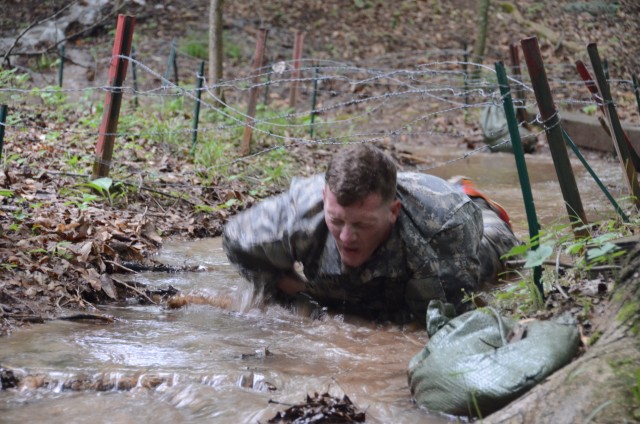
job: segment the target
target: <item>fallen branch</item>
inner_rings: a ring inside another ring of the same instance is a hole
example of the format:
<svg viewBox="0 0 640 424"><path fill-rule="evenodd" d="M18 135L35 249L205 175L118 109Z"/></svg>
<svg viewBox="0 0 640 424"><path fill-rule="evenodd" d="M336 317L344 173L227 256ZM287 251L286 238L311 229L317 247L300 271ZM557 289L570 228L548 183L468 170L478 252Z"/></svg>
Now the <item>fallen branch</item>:
<svg viewBox="0 0 640 424"><path fill-rule="evenodd" d="M93 314L88 314L84 313L82 314L78 314L67 316L57 317L56 320L77 321L87 320L102 321L108 323L114 323L115 321L113 317L106 316Z"/></svg>
<svg viewBox="0 0 640 424"><path fill-rule="evenodd" d="M30 30L36 26L46 22L54 18L77 3L79 2L77 0L65 6L61 9L52 15L42 20L34 22L21 32L16 38L13 43L3 57L2 62L0 63L4 64L6 62L10 67L10 63L8 59L9 56L13 50L17 45L18 41Z"/></svg>
<svg viewBox="0 0 640 424"><path fill-rule="evenodd" d="M116 262L109 260L104 259L103 261L106 263L110 264L123 270L131 273L138 274L139 272L125 266Z"/></svg>
<svg viewBox="0 0 640 424"><path fill-rule="evenodd" d="M117 279L113 277L111 277L112 281L113 281L118 284L124 286L125 288L130 290L136 293L151 303L157 306L157 302L154 301L148 296L143 292L136 288L130 285L123 281Z"/></svg>

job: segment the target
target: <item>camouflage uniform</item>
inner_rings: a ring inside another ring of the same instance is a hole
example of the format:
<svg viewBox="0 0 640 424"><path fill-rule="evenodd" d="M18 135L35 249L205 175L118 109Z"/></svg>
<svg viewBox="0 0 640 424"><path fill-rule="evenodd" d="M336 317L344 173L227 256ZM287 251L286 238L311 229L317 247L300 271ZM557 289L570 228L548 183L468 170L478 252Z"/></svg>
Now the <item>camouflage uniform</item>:
<svg viewBox="0 0 640 424"><path fill-rule="evenodd" d="M364 264L357 268L350 268L343 265L335 242L324 221L322 191L324 184L324 175L294 179L288 191L280 195L267 199L231 219L224 229L223 245L229 260L238 267L241 273L267 294L274 294L277 281L283 275L294 272L295 263L301 264L307 281L307 292L322 305L347 313L354 313L374 319L404 321L413 317L423 321L429 300L440 299L459 304L463 297L463 290L469 292L479 288L482 271L481 260L481 241L483 236L482 211L470 198L439 177L419 173L398 173L397 198L402 202L402 209L389 237ZM489 249L483 255L494 256Z"/></svg>

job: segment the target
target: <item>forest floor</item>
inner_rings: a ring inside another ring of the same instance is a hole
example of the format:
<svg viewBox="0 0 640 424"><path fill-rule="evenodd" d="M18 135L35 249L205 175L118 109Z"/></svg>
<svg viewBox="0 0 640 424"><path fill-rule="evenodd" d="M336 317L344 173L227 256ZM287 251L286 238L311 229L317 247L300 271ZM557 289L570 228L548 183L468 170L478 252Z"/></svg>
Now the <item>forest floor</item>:
<svg viewBox="0 0 640 424"><path fill-rule="evenodd" d="M202 184L188 155L175 155L152 143L141 148L154 153L154 161L127 144L122 147L131 175L161 175L154 185L125 183L101 188L86 181L85 174L71 172L73 158L92 154L93 145L79 143L62 130L73 129L83 117L82 110L53 105L45 115L39 108L22 105L23 122L33 124L28 130L6 135L3 172L0 178L0 335L6 335L18 326L52 319L65 310L91 311L94 305L131 299L142 302L162 302L170 293L151 292L147 287L128 285L111 276L115 273L166 267L153 261L153 255L168 237L193 238L219 236L227 218L241 208L249 207L256 199L281 191L282 185L265 186L257 196L253 187L240 181L222 180L217 184ZM226 33L238 48L244 61L229 58L226 73L250 63L257 27L269 26L274 61L288 59L296 29L308 31L304 53L317 58L358 61L400 51L460 49L463 43L475 39L475 0L419 1L322 0L294 1L279 0L267 2L228 2L225 6ZM508 45L534 34L540 36L542 53L548 63L567 63L585 55L576 48L594 40L606 52L612 78L628 78L629 73L638 70L639 46L634 36L640 32L639 7L629 0L612 9L610 2L528 1L518 2L518 9L492 2L487 57L509 57ZM208 0L152 2L125 2L120 12L136 15L136 44L141 51L165 51L172 37L202 36L207 30ZM568 309L581 316L585 338L589 337L590 319L598 316L598 309L605 307L613 276L608 279L584 280L570 288L571 299L560 289L550 293L545 315ZM14 3L3 16L0 36L17 36L31 22L46 18L62 7L64 1L32 2ZM300 174L317 171L319 163L325 163L331 149L299 147L288 151L299 165ZM106 26L95 27L92 31L69 41L76 47L110 52L112 34ZM55 69L35 71L37 55L12 55L11 62L34 78L55 79ZM623 119L638 122L638 111L631 107L620 112ZM585 310L584 296L590 297L593 308ZM62 133L58 138L46 136L57 129ZM171 187L181 186L179 196ZM86 75L88 81L102 77ZM548 29L542 32L532 22Z"/></svg>

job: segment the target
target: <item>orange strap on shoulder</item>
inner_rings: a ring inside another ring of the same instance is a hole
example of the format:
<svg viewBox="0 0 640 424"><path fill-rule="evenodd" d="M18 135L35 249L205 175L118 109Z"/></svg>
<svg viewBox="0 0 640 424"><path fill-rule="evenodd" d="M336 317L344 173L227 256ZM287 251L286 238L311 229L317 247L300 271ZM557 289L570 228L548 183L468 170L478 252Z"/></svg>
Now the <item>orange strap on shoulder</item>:
<svg viewBox="0 0 640 424"><path fill-rule="evenodd" d="M472 198L481 198L486 201L491 208L498 216L502 220L506 223L511 227L510 218L505 209L498 203L492 200L483 193L481 191L477 190L473 182L467 178L463 177L457 177L454 179L452 179L454 185L458 185L464 193L468 196Z"/></svg>

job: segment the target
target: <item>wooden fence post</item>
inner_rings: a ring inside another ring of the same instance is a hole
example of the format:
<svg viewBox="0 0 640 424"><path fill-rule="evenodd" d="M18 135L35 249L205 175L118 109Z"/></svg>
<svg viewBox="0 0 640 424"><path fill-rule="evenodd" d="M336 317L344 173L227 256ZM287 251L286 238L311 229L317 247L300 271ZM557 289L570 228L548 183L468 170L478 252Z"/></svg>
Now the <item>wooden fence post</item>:
<svg viewBox="0 0 640 424"><path fill-rule="evenodd" d="M519 53L517 44L510 44L511 69L512 73L516 79L520 82L522 82L520 59L519 58ZM515 89L515 96L521 104L517 109L516 112L517 119L520 124L524 123L526 124L528 120L527 115L525 108L525 97L521 85L517 85Z"/></svg>
<svg viewBox="0 0 640 424"><path fill-rule="evenodd" d="M254 70L253 86L251 87L250 96L241 149L240 153L241 157L247 155L250 151L250 146L252 134L252 127L255 121L255 115L257 103L259 76L262 65L268 31L266 28L261 28L259 32L256 44L256 48L253 66Z"/></svg>
<svg viewBox="0 0 640 424"><path fill-rule="evenodd" d="M564 140L557 111L555 107L536 36L521 40L522 48L535 94L550 150L568 215L576 236L583 237L587 235L583 227L587 222L586 218Z"/></svg>
<svg viewBox="0 0 640 424"><path fill-rule="evenodd" d="M120 56L129 56L131 51L135 18L131 16L119 15L118 18L115 38L109 74L109 84L110 90L106 93L103 116L96 147L96 156L93 168L93 179L108 176L110 168L116 134L117 130L119 113L122 99L122 87L126 74L128 60Z"/></svg>
<svg viewBox="0 0 640 424"><path fill-rule="evenodd" d="M595 81L592 77L589 71L581 60L575 61L576 68L580 76L583 80L587 88L592 95L592 99L599 105L599 109L606 118L606 113L602 101L602 97L599 93L598 87ZM630 157L631 161L635 168L636 172L640 171L640 159L624 130L623 133ZM603 129L612 139L615 145L615 141L612 133L607 124L602 117L598 117L600 123Z"/></svg>
<svg viewBox="0 0 640 424"><path fill-rule="evenodd" d="M300 77L300 62L303 48L304 32L296 32L295 37L294 43L293 62L292 81L291 85L289 101L289 106L295 110L295 108L297 93L298 80Z"/></svg>
<svg viewBox="0 0 640 424"><path fill-rule="evenodd" d="M640 192L638 184L637 174L632 162L629 147L625 142L625 135L619 120L615 106L613 103L608 83L597 48L596 43L590 43L587 48L594 72L599 92L602 98L603 106L609 125L614 143L615 149L625 175L629 194L634 197L634 204L640 209Z"/></svg>

